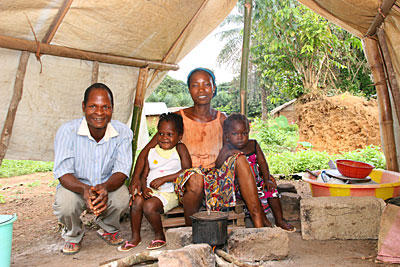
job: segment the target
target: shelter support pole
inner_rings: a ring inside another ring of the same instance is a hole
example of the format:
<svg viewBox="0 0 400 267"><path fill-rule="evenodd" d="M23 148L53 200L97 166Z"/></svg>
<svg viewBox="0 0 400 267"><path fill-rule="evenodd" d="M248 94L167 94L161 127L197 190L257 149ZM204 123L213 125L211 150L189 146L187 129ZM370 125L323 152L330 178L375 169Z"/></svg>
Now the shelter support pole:
<svg viewBox="0 0 400 267"><path fill-rule="evenodd" d="M392 95L395 108L397 117L400 124L400 89L395 75L395 71L390 57L389 51L386 40L385 34L383 29L378 29L377 34L383 58L383 62L385 63L386 71L389 83L390 84L389 89Z"/></svg>
<svg viewBox="0 0 400 267"><path fill-rule="evenodd" d="M99 65L99 62L98 61L94 61L93 63L92 72L91 83L93 84L98 82Z"/></svg>
<svg viewBox="0 0 400 267"><path fill-rule="evenodd" d="M249 46L250 42L251 24L252 2L252 0L246 0L244 6L245 15L244 18L244 32L242 50L241 68L240 81L240 87L241 113L247 116L247 97L248 75L248 70Z"/></svg>
<svg viewBox="0 0 400 267"><path fill-rule="evenodd" d="M148 66L153 69L158 69L163 71L172 70L178 70L179 68L178 64L166 63L158 61L140 59L99 53L86 51L60 46L41 43L39 45L34 41L25 40L6 36L0 36L0 47L10 49L30 52L35 53L39 50L40 54L43 54L55 56L100 62L119 65L138 67L144 67Z"/></svg>
<svg viewBox="0 0 400 267"><path fill-rule="evenodd" d="M10 140L12 133L14 123L19 103L22 97L23 89L23 85L27 66L30 54L29 52L23 51L21 54L19 64L16 75L14 86L13 93L8 110L1 135L0 144L0 167L5 156Z"/></svg>
<svg viewBox="0 0 400 267"><path fill-rule="evenodd" d="M131 178L134 170L134 161L136 153L139 134L140 125L141 117L142 112L144 103L144 98L146 89L146 85L148 77L149 67L140 68L139 73L137 84L136 92L132 117L131 124L131 128L134 135L132 145L132 159Z"/></svg>
<svg viewBox="0 0 400 267"><path fill-rule="evenodd" d="M398 166L397 162L395 138L394 137L393 120L390 99L386 79L384 72L382 59L380 53L377 41L371 38L363 38L365 53L370 66L378 97L379 111L379 119L382 137L383 147L386 160L386 169L392 171L398 171Z"/></svg>

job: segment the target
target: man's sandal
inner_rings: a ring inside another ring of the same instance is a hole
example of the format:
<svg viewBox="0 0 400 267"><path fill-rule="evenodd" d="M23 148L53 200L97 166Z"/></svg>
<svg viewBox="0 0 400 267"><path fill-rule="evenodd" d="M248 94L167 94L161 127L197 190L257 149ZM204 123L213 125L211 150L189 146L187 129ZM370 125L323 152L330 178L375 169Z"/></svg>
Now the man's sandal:
<svg viewBox="0 0 400 267"><path fill-rule="evenodd" d="M62 248L62 253L66 255L73 255L79 252L81 248L81 243L65 242L63 249Z"/></svg>
<svg viewBox="0 0 400 267"><path fill-rule="evenodd" d="M153 250L161 248L167 245L166 242L167 241L161 240L153 240L152 239L151 244L150 244L145 248L148 250Z"/></svg>
<svg viewBox="0 0 400 267"><path fill-rule="evenodd" d="M121 236L119 232L112 233L108 233L103 230L104 229L99 229L97 232L100 237L106 242L107 242L107 244L115 246L122 244L124 240Z"/></svg>
<svg viewBox="0 0 400 267"><path fill-rule="evenodd" d="M137 245L131 244L127 241L125 241L125 243L119 246L118 246L117 250L123 252L127 252L136 247L140 245L141 243L140 241Z"/></svg>

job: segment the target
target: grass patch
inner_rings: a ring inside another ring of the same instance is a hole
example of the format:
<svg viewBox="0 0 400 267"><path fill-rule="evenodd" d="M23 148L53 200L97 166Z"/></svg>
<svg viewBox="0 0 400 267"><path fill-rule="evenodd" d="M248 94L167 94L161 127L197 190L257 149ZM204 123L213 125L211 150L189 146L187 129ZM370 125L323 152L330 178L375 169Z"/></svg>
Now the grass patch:
<svg viewBox="0 0 400 267"><path fill-rule="evenodd" d="M40 181L38 180L35 181L27 184L27 187L36 187L41 185Z"/></svg>
<svg viewBox="0 0 400 267"><path fill-rule="evenodd" d="M48 172L53 170L53 162L36 161L28 160L10 160L4 159L1 166L0 167L0 178L6 178L15 176L19 176L39 172Z"/></svg>
<svg viewBox="0 0 400 267"><path fill-rule="evenodd" d="M59 184L59 180L57 179L50 181L47 185L50 187L55 187Z"/></svg>

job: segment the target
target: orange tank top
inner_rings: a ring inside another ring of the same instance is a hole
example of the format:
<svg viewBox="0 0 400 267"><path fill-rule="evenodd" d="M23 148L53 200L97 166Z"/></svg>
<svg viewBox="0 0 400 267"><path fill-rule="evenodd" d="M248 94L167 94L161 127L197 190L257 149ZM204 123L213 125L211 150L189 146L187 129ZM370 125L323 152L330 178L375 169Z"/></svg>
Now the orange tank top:
<svg viewBox="0 0 400 267"><path fill-rule="evenodd" d="M179 111L183 119L184 125L184 134L182 140L182 142L186 145L191 156L192 162L192 167L199 167L210 168L215 166L215 161L223 144L222 135L223 137L223 130L222 126L220 122L220 117L221 113L218 111L216 119L212 121L204 123L197 122L192 120L186 116L182 110Z"/></svg>

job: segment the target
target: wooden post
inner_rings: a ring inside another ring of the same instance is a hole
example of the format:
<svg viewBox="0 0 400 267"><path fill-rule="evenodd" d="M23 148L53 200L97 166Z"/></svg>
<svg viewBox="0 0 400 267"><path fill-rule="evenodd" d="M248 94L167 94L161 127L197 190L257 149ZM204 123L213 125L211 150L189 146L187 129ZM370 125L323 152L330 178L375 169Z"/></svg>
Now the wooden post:
<svg viewBox="0 0 400 267"><path fill-rule="evenodd" d="M396 113L398 120L399 124L400 122L400 94L399 90L400 90L397 80L395 76L395 71L389 54L389 50L387 44L385 34L383 29L378 29L377 32L379 43L382 53L384 62L386 67L386 71L388 79L390 86L389 88L391 92Z"/></svg>
<svg viewBox="0 0 400 267"><path fill-rule="evenodd" d="M91 84L97 83L98 81L99 64L98 60L93 62L92 71Z"/></svg>
<svg viewBox="0 0 400 267"><path fill-rule="evenodd" d="M146 89L146 85L148 76L149 67L143 67L139 69L139 74L138 78L135 98L131 124L131 128L134 135L132 145L132 159L131 178L134 170L134 161L137 148L138 139L139 135L139 131L141 118L144 102L144 97Z"/></svg>
<svg viewBox="0 0 400 267"><path fill-rule="evenodd" d="M386 160L387 170L398 172L398 168L396 152L396 147L394 135L392 112L389 94L386 79L383 68L383 65L378 46L378 42L371 38L363 38L365 53L370 66L378 97L379 115L379 119L382 136L383 148Z"/></svg>
<svg viewBox="0 0 400 267"><path fill-rule="evenodd" d="M97 61L110 64L139 67L147 67L154 69L159 69L163 71L174 70L178 70L179 66L176 64L168 63L164 63L157 61L133 58L99 53L70 48L56 45L52 45L44 43L40 43L40 54L52 55L55 56L85 60L93 61ZM31 53L36 53L38 49L38 44L34 41L26 40L0 35L0 47L9 49L33 52Z"/></svg>
<svg viewBox="0 0 400 267"><path fill-rule="evenodd" d="M30 54L29 52L23 51L21 54L18 69L16 75L14 86L13 93L8 110L1 135L0 144L0 166L5 156L10 140L12 134L13 126L14 122L19 103L22 97L24 79L29 58Z"/></svg>
<svg viewBox="0 0 400 267"><path fill-rule="evenodd" d="M241 113L247 116L247 103L248 69L249 47L250 43L251 23L252 4L252 0L246 0L244 5L245 9L244 24L244 31L242 51L241 69L240 82L240 88L241 108Z"/></svg>

